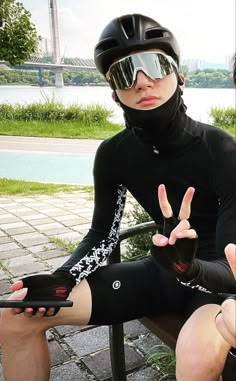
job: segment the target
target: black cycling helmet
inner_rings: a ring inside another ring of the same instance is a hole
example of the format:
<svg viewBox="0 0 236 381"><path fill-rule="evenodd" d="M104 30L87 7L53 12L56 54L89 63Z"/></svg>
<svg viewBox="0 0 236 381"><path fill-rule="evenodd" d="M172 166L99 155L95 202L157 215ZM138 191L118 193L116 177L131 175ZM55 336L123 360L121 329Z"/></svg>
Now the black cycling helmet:
<svg viewBox="0 0 236 381"><path fill-rule="evenodd" d="M179 67L179 61L180 49L177 41L171 31L163 27L156 21L146 16L139 14L133 14L131 15L125 15L112 20L104 29L94 50L94 58L95 64L99 72L105 75L114 60L130 54L131 51L136 51L155 48L163 50L175 60Z"/></svg>

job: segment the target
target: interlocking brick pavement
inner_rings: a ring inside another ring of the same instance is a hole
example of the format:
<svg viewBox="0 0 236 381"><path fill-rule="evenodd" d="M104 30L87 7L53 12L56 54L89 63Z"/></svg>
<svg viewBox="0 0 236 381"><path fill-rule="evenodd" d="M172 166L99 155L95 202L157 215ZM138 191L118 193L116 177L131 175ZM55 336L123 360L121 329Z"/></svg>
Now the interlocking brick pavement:
<svg viewBox="0 0 236 381"><path fill-rule="evenodd" d="M6 298L9 293L9 285L20 277L41 272L49 272L56 268L67 259L67 254L55 244L52 238L60 238L68 241L79 242L88 231L92 217L93 203L92 196L84 192L76 191L71 193L59 193L51 196L43 195L28 197L17 196L5 197L0 197L0 293L2 298ZM106 381L111 380L111 371L108 334L108 327L83 327L61 326L49 330L47 334L52 361L52 367L50 381ZM158 381L158 369L152 367L146 363L145 355L154 345L159 344L159 340L137 321L133 321L125 324L126 352L126 358L128 377L128 381ZM0 373L0 381L3 380L1 371Z"/></svg>

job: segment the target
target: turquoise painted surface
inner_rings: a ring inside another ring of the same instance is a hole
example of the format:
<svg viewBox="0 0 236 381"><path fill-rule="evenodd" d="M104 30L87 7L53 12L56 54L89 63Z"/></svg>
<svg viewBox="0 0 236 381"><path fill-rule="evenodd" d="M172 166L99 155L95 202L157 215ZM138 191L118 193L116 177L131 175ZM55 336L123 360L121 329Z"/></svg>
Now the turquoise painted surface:
<svg viewBox="0 0 236 381"><path fill-rule="evenodd" d="M0 152L0 177L3 178L3 177L12 179L33 181L51 183L75 184L82 185L93 185L93 179L92 172L94 159L94 155L72 155L24 152Z"/></svg>

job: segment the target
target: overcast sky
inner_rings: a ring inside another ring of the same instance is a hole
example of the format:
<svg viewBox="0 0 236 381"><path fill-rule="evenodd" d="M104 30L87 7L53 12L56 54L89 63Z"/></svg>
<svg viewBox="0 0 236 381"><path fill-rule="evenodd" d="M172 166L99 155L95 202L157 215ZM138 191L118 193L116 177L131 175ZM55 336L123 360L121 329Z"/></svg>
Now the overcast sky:
<svg viewBox="0 0 236 381"><path fill-rule="evenodd" d="M211 62L223 63L225 60L225 56L232 56L236 50L235 37L235 0L125 0L57 0L59 24L59 31L61 51L61 55L71 56L75 56L83 58L93 58L93 49L105 25L112 19L118 16L129 13L141 13L156 19L159 23L168 28L174 33L180 44L182 58L197 58L204 59ZM43 37L50 37L48 13L48 0L22 0L24 7L29 10L32 16L32 21L36 26L38 33Z"/></svg>

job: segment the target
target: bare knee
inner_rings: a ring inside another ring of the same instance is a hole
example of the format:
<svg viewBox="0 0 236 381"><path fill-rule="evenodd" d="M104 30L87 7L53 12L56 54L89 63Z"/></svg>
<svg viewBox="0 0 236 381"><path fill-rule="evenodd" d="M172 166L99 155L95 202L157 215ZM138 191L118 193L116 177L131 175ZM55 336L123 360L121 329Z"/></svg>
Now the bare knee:
<svg viewBox="0 0 236 381"><path fill-rule="evenodd" d="M46 330L45 325L41 318L41 323L39 319L25 317L23 313L18 315L13 315L11 310L7 309L2 311L0 323L0 343L3 344L11 340L11 339L16 342L34 338L35 336L44 334L45 330Z"/></svg>
<svg viewBox="0 0 236 381"><path fill-rule="evenodd" d="M199 346L195 340L189 341L185 337L181 337L177 344L176 349L176 379L179 381L186 381L190 380L194 381L201 380L205 380L214 381L218 380L221 374L224 367L225 359L221 352L214 349L214 345L204 346Z"/></svg>
<svg viewBox="0 0 236 381"><path fill-rule="evenodd" d="M229 347L227 344L218 333L215 327L214 318L219 308L217 305L208 305L200 308L196 311L193 314L185 324L180 332L176 348L176 375L178 381L200 381L215 381L219 380L221 374L224 366Z"/></svg>

